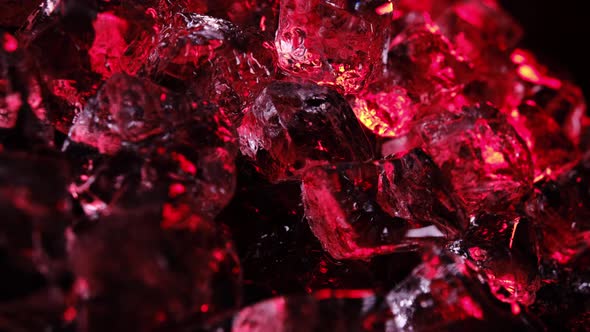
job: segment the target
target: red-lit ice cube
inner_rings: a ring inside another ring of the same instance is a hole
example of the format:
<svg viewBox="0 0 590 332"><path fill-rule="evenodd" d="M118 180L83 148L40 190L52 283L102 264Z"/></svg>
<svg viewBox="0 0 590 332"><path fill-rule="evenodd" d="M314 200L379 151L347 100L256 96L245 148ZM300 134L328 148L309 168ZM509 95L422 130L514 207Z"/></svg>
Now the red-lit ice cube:
<svg viewBox="0 0 590 332"><path fill-rule="evenodd" d="M371 159L373 155L371 147L352 110L344 98L335 91L329 88L310 83L303 84L280 82L273 82L258 97L246 115L238 131L240 139L240 147L242 154L252 159L263 174L273 181L282 180L295 176L307 166L321 162L364 161Z"/></svg>
<svg viewBox="0 0 590 332"><path fill-rule="evenodd" d="M377 82L371 84L364 90L357 95L351 103L352 108L358 119L362 124L378 136L387 137L396 137L404 135L410 130L414 119L419 108L408 95L408 92L403 88L399 86L392 86L388 80L387 83L381 84Z"/></svg>
<svg viewBox="0 0 590 332"><path fill-rule="evenodd" d="M494 1L482 0L467 0L458 2L444 11L436 20L443 33L455 46L459 55L473 62L476 66L485 64L485 58L495 53L509 51L516 46L522 36L522 29L515 20Z"/></svg>
<svg viewBox="0 0 590 332"><path fill-rule="evenodd" d="M382 52L382 46L389 17L389 13L379 14L374 11L369 13L359 12L349 7L346 1L308 0L281 0L279 26L276 35L275 44L278 55L278 64L281 69L292 75L313 81L319 84L333 86L347 93L353 93L359 91L365 83L374 66L381 62ZM392 4L386 1L380 1L385 5Z"/></svg>
<svg viewBox="0 0 590 332"><path fill-rule="evenodd" d="M433 329L441 331L474 330L499 330L503 329L514 330L535 331L538 327L521 315L515 315L494 299L484 285L480 282L464 260L457 256L435 249L424 254L423 263L414 270L412 275L395 287L387 296L387 302L393 315L391 322L394 331L425 331Z"/></svg>
<svg viewBox="0 0 590 332"><path fill-rule="evenodd" d="M278 18L279 0L181 0L172 2L160 1L158 14L165 20L169 19L175 12L185 12L206 15L231 21L242 29L258 30L268 38L274 38L274 33L276 30Z"/></svg>
<svg viewBox="0 0 590 332"><path fill-rule="evenodd" d="M97 148L101 153L113 153L120 149L121 145L126 142L137 142L162 132L165 125L161 107L160 95L166 96L165 90L146 81L124 74L118 74L107 80L97 93L76 117L70 130L69 135L73 141L87 144Z"/></svg>
<svg viewBox="0 0 590 332"><path fill-rule="evenodd" d="M455 107L467 105L471 102L485 100L493 103L503 112L530 149L535 168L536 181L546 176L554 176L569 169L578 158L577 147L585 118L586 105L579 88L568 81L550 72L546 67L539 63L531 53L517 48L510 56L503 54L490 55L486 61L487 65L475 66L475 77L454 100Z"/></svg>
<svg viewBox="0 0 590 332"><path fill-rule="evenodd" d="M531 100L528 100L516 109L512 111L508 119L519 135L526 143L531 153L532 158L535 170L535 182L544 177L554 177L574 166L579 158L579 153L574 143L570 141L558 123L542 109Z"/></svg>
<svg viewBox="0 0 590 332"><path fill-rule="evenodd" d="M34 68L36 73L34 110L40 108L47 112L47 117L59 131L67 133L73 118L83 107L86 102L96 91L104 79L116 73L123 72L134 74L146 60L150 46L155 42L154 18L146 12L147 7L142 4L135 4L115 2L101 3L100 9L96 3L78 0L65 1L45 0L42 4L29 18L26 25L19 33L19 40L22 41L28 63Z"/></svg>
<svg viewBox="0 0 590 332"><path fill-rule="evenodd" d="M511 53L510 58L513 65L513 69L516 73L516 78L512 81L513 91L519 91L519 93L510 98L504 106L506 113L512 112L521 103L532 103L537 106L541 112L552 119L561 129L563 134L575 145L579 144L582 127L586 117L586 103L580 88L570 81L552 72L535 58L533 54L523 49L517 49Z"/></svg>
<svg viewBox="0 0 590 332"><path fill-rule="evenodd" d="M306 217L312 230L326 251L336 259L364 259L377 255L395 251L414 250L429 241L454 237L464 226L464 220L448 190L447 184L432 160L422 150L415 150L401 157L378 162L350 164L338 164L313 168L306 172L303 178L302 191Z"/></svg>
<svg viewBox="0 0 590 332"><path fill-rule="evenodd" d="M463 86L467 81L467 77L470 72L469 64L463 61L456 56L452 45L441 35L437 26L425 15L415 14L416 18L401 33L397 34L388 46L387 63L383 71L373 74L373 81L354 98L353 109L361 122L379 136L394 137L406 134L411 128L413 121L423 110L431 105L443 102L452 98Z"/></svg>
<svg viewBox="0 0 590 332"><path fill-rule="evenodd" d="M469 214L479 211L507 208L532 191L533 175L533 167L530 154L525 143L507 121L504 115L489 105L483 104L478 106L464 107L460 113L443 112L431 115L421 120L414 129L414 134L422 140L426 150L451 182L454 189Z"/></svg>
<svg viewBox="0 0 590 332"><path fill-rule="evenodd" d="M265 37L265 39L272 40L277 29L279 12L279 0L208 0L208 15L216 17L226 18L242 28L253 29L258 29Z"/></svg>
<svg viewBox="0 0 590 332"><path fill-rule="evenodd" d="M270 79L274 73L273 55L259 35L243 31L229 21L208 16L185 12L176 12L168 23L164 25L158 35L158 45L151 51L145 71L147 75L164 86L176 92L189 92L203 99L226 107L233 122L240 123L242 106L253 99Z"/></svg>
<svg viewBox="0 0 590 332"><path fill-rule="evenodd" d="M590 248L590 194L587 187L590 182L590 163L587 157L569 171L560 175L554 180L544 179L537 184L537 189L529 204L529 213L536 223L540 233L540 252L545 261L554 262L561 266L568 265Z"/></svg>
<svg viewBox="0 0 590 332"><path fill-rule="evenodd" d="M384 74L385 77L392 80L394 84L404 87L416 102L429 103L442 94L448 94L460 88L465 81L470 71L469 64L455 54L455 48L440 31L439 27L431 21L429 17L425 15L416 19L400 33L396 35L388 46L387 67Z"/></svg>
<svg viewBox="0 0 590 332"><path fill-rule="evenodd" d="M518 304L529 306L534 302L536 291L540 288L538 245L533 221L529 218L513 214L488 214L479 216L472 220L470 227L459 242L462 249L470 260L474 262L486 280L493 294L500 300L511 304L518 312Z"/></svg>
<svg viewBox="0 0 590 332"><path fill-rule="evenodd" d="M218 109L210 107L200 107L182 124L177 124L161 134L129 145L112 156L91 156L80 162L83 166L77 180L70 188L72 193L80 202L87 215L95 217L121 207L136 208L146 204L162 213L166 225L176 225L183 224L187 214L197 214L211 219L229 202L235 189L236 173L234 159L237 153L237 144L234 132L228 121Z"/></svg>

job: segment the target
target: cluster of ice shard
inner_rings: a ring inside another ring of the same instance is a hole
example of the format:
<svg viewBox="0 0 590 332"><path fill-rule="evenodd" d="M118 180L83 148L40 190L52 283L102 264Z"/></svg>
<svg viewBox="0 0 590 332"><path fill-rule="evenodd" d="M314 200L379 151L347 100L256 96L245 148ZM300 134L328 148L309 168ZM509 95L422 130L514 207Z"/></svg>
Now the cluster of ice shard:
<svg viewBox="0 0 590 332"><path fill-rule="evenodd" d="M532 53L518 47L523 29L493 0L144 0L31 0L5 1L0 16L0 331L331 331L584 330L590 322L590 123L581 89L538 62Z"/></svg>

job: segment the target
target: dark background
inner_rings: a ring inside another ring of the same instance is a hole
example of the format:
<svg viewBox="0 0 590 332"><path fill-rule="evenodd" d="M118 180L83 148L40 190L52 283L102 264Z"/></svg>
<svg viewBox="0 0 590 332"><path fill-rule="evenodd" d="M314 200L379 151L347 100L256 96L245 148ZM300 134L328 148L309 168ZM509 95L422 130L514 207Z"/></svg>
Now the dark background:
<svg viewBox="0 0 590 332"><path fill-rule="evenodd" d="M576 83L583 88L586 100L590 100L590 14L586 9L588 3L584 0L561 0L557 1L539 0L500 0L501 4L521 23L525 30L525 37L522 45L534 51L546 63L552 68L569 72Z"/></svg>

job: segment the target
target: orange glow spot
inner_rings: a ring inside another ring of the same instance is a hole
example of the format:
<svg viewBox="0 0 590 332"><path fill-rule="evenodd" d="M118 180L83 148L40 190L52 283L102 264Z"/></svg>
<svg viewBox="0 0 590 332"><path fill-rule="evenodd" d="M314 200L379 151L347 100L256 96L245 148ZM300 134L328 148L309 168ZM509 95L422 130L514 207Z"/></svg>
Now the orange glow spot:
<svg viewBox="0 0 590 332"><path fill-rule="evenodd" d="M488 146L482 153L484 159L486 163L494 165L499 165L505 163L505 160L503 156L500 152L496 151L492 148Z"/></svg>
<svg viewBox="0 0 590 332"><path fill-rule="evenodd" d="M550 168L546 168L541 174L537 175L534 179L534 183L536 183L544 179L545 178L551 177L552 171Z"/></svg>
<svg viewBox="0 0 590 332"><path fill-rule="evenodd" d="M522 64L524 62L525 58L520 54L513 54L511 58L512 58L513 63L518 64Z"/></svg>
<svg viewBox="0 0 590 332"><path fill-rule="evenodd" d="M359 121L365 126L378 136L387 137L395 137L400 136L406 133L415 113L414 107L404 91L395 90L390 92L381 92L373 94L367 94L356 99L353 109Z"/></svg>
<svg viewBox="0 0 590 332"><path fill-rule="evenodd" d="M426 27L431 33L435 34L439 32L439 27L437 25L428 23L427 25L426 23Z"/></svg>
<svg viewBox="0 0 590 332"><path fill-rule="evenodd" d="M523 64L526 62L531 62L533 57L532 54L529 53L524 50L520 49L516 49L511 55L511 59L513 63L518 64Z"/></svg>
<svg viewBox="0 0 590 332"><path fill-rule="evenodd" d="M527 51L520 49L516 49L511 55L511 61L519 66L518 73L522 79L537 84L541 84L549 87L553 89L559 89L563 83L560 80L549 76L547 72L547 68L537 62L537 61L533 54Z"/></svg>
<svg viewBox="0 0 590 332"><path fill-rule="evenodd" d="M509 248L512 249L514 238L518 225L520 220L518 220L514 223L511 235L509 244Z"/></svg>
<svg viewBox="0 0 590 332"><path fill-rule="evenodd" d="M531 66L527 65L521 65L518 69L519 74L523 79L533 83L538 83L542 80L541 79L538 72Z"/></svg>
<svg viewBox="0 0 590 332"><path fill-rule="evenodd" d="M376 10L375 10L378 15L385 15L393 12L393 4L392 2L388 2L376 8Z"/></svg>
<svg viewBox="0 0 590 332"><path fill-rule="evenodd" d="M64 311L63 316L64 321L69 322L70 322L74 321L77 315L77 310L73 307L69 307Z"/></svg>

